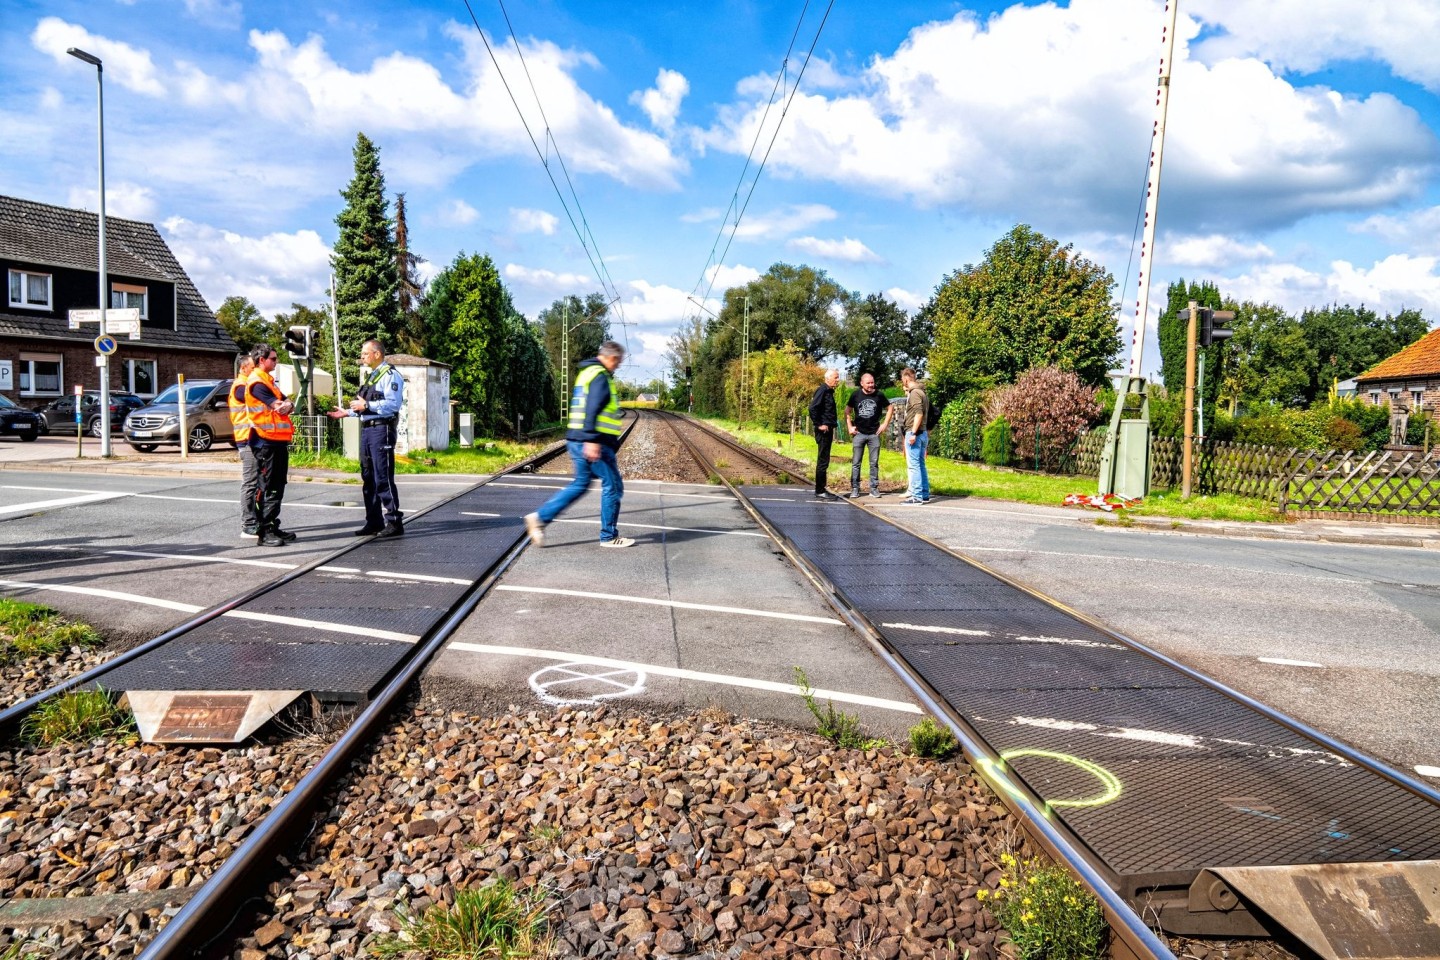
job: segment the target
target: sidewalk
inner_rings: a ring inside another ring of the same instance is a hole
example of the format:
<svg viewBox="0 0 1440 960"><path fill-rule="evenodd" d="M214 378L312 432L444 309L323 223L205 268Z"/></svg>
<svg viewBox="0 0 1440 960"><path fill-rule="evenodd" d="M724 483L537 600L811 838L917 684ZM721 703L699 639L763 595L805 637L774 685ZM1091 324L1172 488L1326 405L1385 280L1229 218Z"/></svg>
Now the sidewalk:
<svg viewBox="0 0 1440 960"><path fill-rule="evenodd" d="M0 471L64 472L153 476L232 478L238 481L240 470L238 454L228 442L220 443L204 453L193 453L182 459L178 446L163 446L150 453L140 453L118 438L112 439L110 459L100 458L100 440L87 436L82 443L83 457L76 457L76 440L72 437L43 436L32 442L0 441ZM292 470L289 475L337 480L348 479L359 482L359 474L328 470Z"/></svg>

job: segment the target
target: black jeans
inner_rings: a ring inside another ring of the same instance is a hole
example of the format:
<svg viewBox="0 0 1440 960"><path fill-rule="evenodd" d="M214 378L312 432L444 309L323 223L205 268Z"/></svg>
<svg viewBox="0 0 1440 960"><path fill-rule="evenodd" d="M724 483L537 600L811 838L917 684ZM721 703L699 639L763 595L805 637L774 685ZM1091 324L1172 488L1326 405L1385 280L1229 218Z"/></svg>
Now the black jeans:
<svg viewBox="0 0 1440 960"><path fill-rule="evenodd" d="M288 478L289 443L260 440L251 444L256 464L258 481L256 492L257 526L261 534L278 529L280 510Z"/></svg>
<svg viewBox="0 0 1440 960"><path fill-rule="evenodd" d="M817 496L826 490L827 475L834 436L835 427L831 426L822 431L817 428L816 436L817 452L815 483L815 492Z"/></svg>

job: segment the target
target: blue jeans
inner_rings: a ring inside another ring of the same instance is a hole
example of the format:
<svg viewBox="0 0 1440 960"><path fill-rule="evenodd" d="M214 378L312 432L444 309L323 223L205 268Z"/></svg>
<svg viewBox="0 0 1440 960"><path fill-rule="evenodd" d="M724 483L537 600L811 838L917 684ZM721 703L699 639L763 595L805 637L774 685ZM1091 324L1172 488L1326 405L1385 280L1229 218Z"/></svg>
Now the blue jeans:
<svg viewBox="0 0 1440 960"><path fill-rule="evenodd" d="M618 518L623 491L623 484L614 449L600 444L600 458L592 462L585 458L583 441L567 441L567 449L574 465L574 480L546 501L537 512L542 522L548 524L564 509L585 493L593 477L601 480L600 542L605 542L618 537Z"/></svg>
<svg viewBox="0 0 1440 960"><path fill-rule="evenodd" d="M907 462L909 496L919 500L930 500L930 489L926 464L926 450L928 446L928 432L922 432L917 435L909 432L905 436L905 450ZM913 445L909 442L914 438Z"/></svg>

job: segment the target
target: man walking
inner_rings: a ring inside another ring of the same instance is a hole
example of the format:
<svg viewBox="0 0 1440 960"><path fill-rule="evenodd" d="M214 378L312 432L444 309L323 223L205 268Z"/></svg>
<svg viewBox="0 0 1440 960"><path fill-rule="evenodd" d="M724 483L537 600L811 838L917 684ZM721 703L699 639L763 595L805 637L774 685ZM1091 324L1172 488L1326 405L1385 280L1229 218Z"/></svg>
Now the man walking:
<svg viewBox="0 0 1440 960"><path fill-rule="evenodd" d="M378 340L367 340L360 351L360 387L348 410L340 409L328 412L331 418L358 417L361 423L360 440L362 495L366 513L366 523L354 533L356 537L374 535L384 539L404 534L403 515L399 508L398 491L394 478L394 448L396 444L398 416L403 404L404 379L394 367L384 361L384 349Z"/></svg>
<svg viewBox="0 0 1440 960"><path fill-rule="evenodd" d="M818 387L809 405L809 414L816 431L817 455L815 481L815 499L822 501L835 501L839 499L827 491L826 486L831 449L838 422L833 388L839 383L839 371L832 368L825 371L823 384Z"/></svg>
<svg viewBox="0 0 1440 960"><path fill-rule="evenodd" d="M249 376L254 368L254 359L249 352L237 356L237 374L231 384L228 397L228 409L234 439L242 468L241 495L240 500L242 516L242 537L258 537L258 519L256 501L258 478L255 458L249 443L251 428L246 396Z"/></svg>
<svg viewBox="0 0 1440 960"><path fill-rule="evenodd" d="M612 340L601 344L597 358L581 363L572 389L566 443L574 468L574 481L554 495L534 513L526 515L524 520L529 537L536 546L544 546L544 529L557 515L585 492L592 478L598 477L602 482L599 539L601 547L620 548L632 546L635 540L618 535L618 518L623 492L623 483L616 458L621 436L621 413L612 375L624 359L625 348Z"/></svg>
<svg viewBox="0 0 1440 960"><path fill-rule="evenodd" d="M930 492L926 462L926 450L928 446L928 433L926 429L928 410L928 398L911 368L907 367L901 371L902 384L907 394L905 414L905 447L909 485L908 496L900 502L907 504L921 504L930 502Z"/></svg>
<svg viewBox="0 0 1440 960"><path fill-rule="evenodd" d="M869 454L869 495L873 498L880 498L878 457L883 436L891 419L892 412L889 399L876 389L875 378L871 373L864 373L860 380L860 390L851 394L846 405L847 428L852 437L852 456L851 481L849 497L853 499L860 496L861 463L868 448Z"/></svg>
<svg viewBox="0 0 1440 960"><path fill-rule="evenodd" d="M267 344L261 344L251 351L256 363L247 380L246 401L250 424L249 443L256 463L257 483L255 498L257 513L257 544L263 546L284 546L297 537L279 527L279 515L288 476L288 453L294 430L290 416L294 408L293 402L286 398L273 379L273 372L279 359L276 351Z"/></svg>

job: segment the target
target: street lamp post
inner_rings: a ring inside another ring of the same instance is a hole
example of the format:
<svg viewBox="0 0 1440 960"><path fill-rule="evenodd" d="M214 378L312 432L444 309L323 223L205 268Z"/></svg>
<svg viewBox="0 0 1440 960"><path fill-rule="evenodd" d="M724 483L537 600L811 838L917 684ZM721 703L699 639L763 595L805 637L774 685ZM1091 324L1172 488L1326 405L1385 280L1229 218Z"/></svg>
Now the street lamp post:
<svg viewBox="0 0 1440 960"><path fill-rule="evenodd" d="M67 50L68 54L94 66L97 72L99 197L98 204L98 302L99 314L98 335L103 337L107 333L105 317L108 307L106 243L105 184L103 105L103 65L101 59L85 51L72 47ZM100 454L102 458L111 457L111 433L109 390L109 356L102 353L99 357L100 381L100 409L101 425Z"/></svg>

